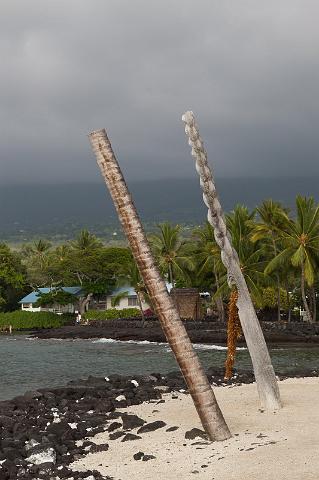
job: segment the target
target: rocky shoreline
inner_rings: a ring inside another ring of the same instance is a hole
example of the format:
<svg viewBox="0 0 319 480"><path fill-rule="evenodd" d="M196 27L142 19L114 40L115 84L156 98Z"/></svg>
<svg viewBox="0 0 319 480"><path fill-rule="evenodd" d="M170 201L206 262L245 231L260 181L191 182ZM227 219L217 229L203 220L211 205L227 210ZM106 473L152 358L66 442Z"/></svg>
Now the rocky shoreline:
<svg viewBox="0 0 319 480"><path fill-rule="evenodd" d="M31 335L43 339L76 339L107 338L124 341L131 340L138 341L165 342L166 340L158 320L148 320L143 329L141 326L141 321L134 319L126 320L122 319L118 320L100 321L93 322L89 325L72 325L54 329L49 329L33 331ZM268 344L306 344L319 345L319 325L315 325L296 323L261 322L262 327L266 340ZM215 322L203 321L199 322L191 321L184 322L192 343L197 343L216 344L225 345L227 338L226 328L225 324ZM239 345L245 345L245 341L242 337L239 341Z"/></svg>
<svg viewBox="0 0 319 480"><path fill-rule="evenodd" d="M96 471L76 472L69 467L72 463L82 458L90 452L107 451L109 444L96 445L91 439L98 433L108 431L110 441L121 438L123 442L128 441L132 442L142 434L164 426L147 423L139 417L120 412L120 409L145 402L163 403L162 394L170 392L185 392L185 383L179 371L164 375L157 373L145 376L129 376L111 375L107 377L90 377L84 380L71 381L64 387L32 391L8 401L0 402L0 478L4 480L22 479L27 480L61 480L68 479L107 480L113 477L102 475ZM211 368L206 371L212 385L238 385L252 383L254 379L252 372L237 372L229 382L223 380L223 370ZM295 371L289 377L319 376L317 371ZM133 434L131 430L138 427L137 432ZM280 380L288 375L279 375Z"/></svg>

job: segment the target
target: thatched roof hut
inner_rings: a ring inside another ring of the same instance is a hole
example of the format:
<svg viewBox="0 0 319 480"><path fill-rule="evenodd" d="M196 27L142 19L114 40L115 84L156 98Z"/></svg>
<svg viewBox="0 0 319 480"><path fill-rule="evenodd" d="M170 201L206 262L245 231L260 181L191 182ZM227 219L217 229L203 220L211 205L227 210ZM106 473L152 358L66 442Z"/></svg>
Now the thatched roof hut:
<svg viewBox="0 0 319 480"><path fill-rule="evenodd" d="M174 300L177 308L182 319L186 319L201 320L201 300L198 289L194 288L173 288L170 293L171 296Z"/></svg>

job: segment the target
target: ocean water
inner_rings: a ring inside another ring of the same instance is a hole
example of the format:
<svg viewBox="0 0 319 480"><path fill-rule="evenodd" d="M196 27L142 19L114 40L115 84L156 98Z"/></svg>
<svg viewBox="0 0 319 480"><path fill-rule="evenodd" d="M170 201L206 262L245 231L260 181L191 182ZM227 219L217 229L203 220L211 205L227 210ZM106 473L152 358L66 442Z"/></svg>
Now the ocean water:
<svg viewBox="0 0 319 480"><path fill-rule="evenodd" d="M0 400L9 399L26 391L39 388L65 385L69 380L88 377L88 375L105 376L116 373L125 375L140 374L148 374L154 372L169 372L178 368L173 355L167 343L152 343L145 341L137 342L131 341L121 342L108 339L70 340L51 340L32 339L22 335L17 336L0 336ZM319 369L319 346L317 347L306 347L272 348L270 352L275 370L281 373L289 372L298 369ZM222 367L225 361L226 348L221 346L198 344L195 348L204 366ZM251 363L249 355L245 348L238 349L236 366L246 369L251 369Z"/></svg>

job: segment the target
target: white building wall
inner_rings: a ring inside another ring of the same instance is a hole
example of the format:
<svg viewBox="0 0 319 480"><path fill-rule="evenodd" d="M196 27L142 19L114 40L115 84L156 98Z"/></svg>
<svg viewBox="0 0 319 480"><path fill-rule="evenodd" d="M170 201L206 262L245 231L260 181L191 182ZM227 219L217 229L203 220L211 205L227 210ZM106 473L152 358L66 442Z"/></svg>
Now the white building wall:
<svg viewBox="0 0 319 480"><path fill-rule="evenodd" d="M61 313L74 313L75 309L73 304L70 304L62 306L57 304L53 305L49 307L36 307L31 303L27 304L21 304L21 308L23 311L34 312L39 312L44 311L48 312Z"/></svg>
<svg viewBox="0 0 319 480"><path fill-rule="evenodd" d="M113 307L111 303L112 302L112 298L113 297L109 296L107 298L107 309L116 308L114 309L120 310L130 308L139 308L138 302L136 306L133 306L129 305L129 297L125 297L120 299L119 304ZM143 310L150 308L147 302L143 301L142 302L142 306Z"/></svg>

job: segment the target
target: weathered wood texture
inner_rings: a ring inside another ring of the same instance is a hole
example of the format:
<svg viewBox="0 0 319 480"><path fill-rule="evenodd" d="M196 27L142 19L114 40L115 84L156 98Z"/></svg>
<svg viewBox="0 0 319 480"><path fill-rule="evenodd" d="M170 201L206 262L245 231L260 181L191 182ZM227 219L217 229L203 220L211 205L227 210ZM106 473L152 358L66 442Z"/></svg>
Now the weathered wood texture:
<svg viewBox="0 0 319 480"><path fill-rule="evenodd" d="M212 440L223 440L230 437L230 433L210 385L179 316L173 301L168 294L165 283L156 266L145 234L136 210L111 146L105 130L94 131L89 135L90 141L103 177L110 192L118 214L140 272L161 323L163 330L175 356L186 382L204 428Z"/></svg>
<svg viewBox="0 0 319 480"><path fill-rule="evenodd" d="M185 319L200 320L202 316L201 307L201 299L197 288L172 288L170 292L171 299L173 299L178 311L180 318Z"/></svg>
<svg viewBox="0 0 319 480"><path fill-rule="evenodd" d="M192 148L192 155L196 161L196 169L200 178L200 184L203 191L203 199L208 209L208 221L213 226L216 241L221 250L221 258L227 270L229 286L236 285L238 292L238 299L237 303L241 324L247 345L252 361L261 405L268 409L279 409L281 405L279 389L267 347L248 289L246 282L241 270L237 253L232 246L227 230L223 213L216 190L212 173L207 160L207 155L192 111L188 111L181 117L185 124L185 131L189 139L189 144Z"/></svg>

